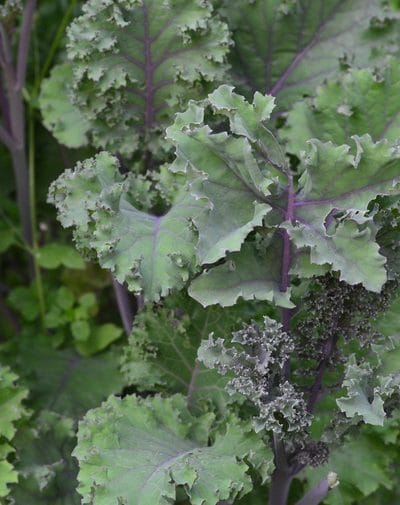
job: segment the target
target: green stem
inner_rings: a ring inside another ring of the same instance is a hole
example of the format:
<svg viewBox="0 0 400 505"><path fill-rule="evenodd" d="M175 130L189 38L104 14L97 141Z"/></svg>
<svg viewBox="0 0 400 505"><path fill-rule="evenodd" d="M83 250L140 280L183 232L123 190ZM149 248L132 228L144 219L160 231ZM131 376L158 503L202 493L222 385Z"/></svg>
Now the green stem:
<svg viewBox="0 0 400 505"><path fill-rule="evenodd" d="M47 56L44 64L35 83L34 90L32 94L35 99L38 94L43 80L46 76L51 66L56 55L62 40L66 28L72 16L74 10L77 4L77 0L72 0L64 15L58 28L54 39L51 45Z"/></svg>
<svg viewBox="0 0 400 505"><path fill-rule="evenodd" d="M37 227L36 198L35 161L35 142L34 119L32 106L30 103L29 108L29 127L28 131L29 137L29 154L28 159L29 181L30 209L32 232L32 242L33 258L35 277L35 282L39 304L42 323L44 327L45 313L45 307L43 283L40 266L38 262L39 244L38 242Z"/></svg>

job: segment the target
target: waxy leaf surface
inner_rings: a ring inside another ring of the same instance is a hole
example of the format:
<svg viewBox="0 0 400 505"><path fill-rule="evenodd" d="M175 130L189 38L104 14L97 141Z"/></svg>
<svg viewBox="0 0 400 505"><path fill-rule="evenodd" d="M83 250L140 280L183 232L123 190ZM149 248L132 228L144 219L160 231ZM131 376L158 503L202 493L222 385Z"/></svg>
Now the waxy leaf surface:
<svg viewBox="0 0 400 505"><path fill-rule="evenodd" d="M234 47L232 59L234 82L241 81L243 89L250 93L257 91L266 92L278 97L279 107L286 109L305 94L312 94L316 86L329 76L333 76L340 70L339 59L343 63L365 66L386 56L388 52L398 53L398 22L394 13L383 7L381 0L302 0L296 1L268 0L239 0L234 3L226 1L226 15L233 30Z"/></svg>
<svg viewBox="0 0 400 505"><path fill-rule="evenodd" d="M80 424L77 447L74 452L80 463L79 482L79 491L83 498L82 503L98 505L125 503L129 505L166 505L176 500L176 486L182 486L193 505L215 505L221 500L231 501L251 490L252 484L248 473L249 465L267 470L271 460L271 452L251 429L249 425L233 419L227 423L226 428L215 435L212 445L207 444L213 417L209 413L197 419L192 417L187 410L184 397L178 395L165 399L158 397L142 399L133 396L122 399L111 397L100 408L90 411Z"/></svg>
<svg viewBox="0 0 400 505"><path fill-rule="evenodd" d="M146 142L146 150L157 153L163 141L159 131L172 117L178 105L192 96L199 96L213 81L222 79L226 68L225 61L230 42L228 29L213 10L210 2L177 0L162 1L144 0L101 1L89 0L83 5L83 14L73 22L68 31L68 55L74 66L73 100L89 122L95 145L128 155L142 147L141 143Z"/></svg>

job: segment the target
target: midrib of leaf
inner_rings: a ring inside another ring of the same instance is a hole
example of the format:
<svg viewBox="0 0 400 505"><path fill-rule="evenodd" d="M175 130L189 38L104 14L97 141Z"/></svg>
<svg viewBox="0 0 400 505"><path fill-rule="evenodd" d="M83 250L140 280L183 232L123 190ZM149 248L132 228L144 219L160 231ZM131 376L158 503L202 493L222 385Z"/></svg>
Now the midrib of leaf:
<svg viewBox="0 0 400 505"><path fill-rule="evenodd" d="M79 365L83 358L77 354L75 354L69 359L65 370L61 378L58 386L53 395L53 398L50 404L49 409L53 409L62 395L72 376L74 371Z"/></svg>
<svg viewBox="0 0 400 505"><path fill-rule="evenodd" d="M187 395L187 405L189 409L192 405L193 401L193 396L196 389L196 381L200 373L200 363L196 358L195 365L192 371L190 382L188 386ZM199 341L200 343L206 336L206 332L208 332L208 325L210 313L208 309L205 321L200 333L198 332L200 336Z"/></svg>
<svg viewBox="0 0 400 505"><path fill-rule="evenodd" d="M366 190L374 188L389 182L393 181L394 185L398 180L400 183L400 175L397 179L392 177L386 180L379 181L375 183L360 187L350 191L342 193L334 197L326 199L310 200L296 200L294 204L296 207L300 207L316 205L316 206L320 205L333 204L347 198L348 197ZM398 164L400 161L396 159L389 163Z"/></svg>
<svg viewBox="0 0 400 505"><path fill-rule="evenodd" d="M293 72L299 65L303 60L309 52L319 41L323 32L326 27L335 16L342 6L346 0L339 0L338 4L334 7L328 15L326 19L322 21L315 34L308 44L294 57L292 61L285 70L282 75L278 80L272 87L268 93L274 96L279 93L284 86L287 80Z"/></svg>
<svg viewBox="0 0 400 505"><path fill-rule="evenodd" d="M153 37L150 32L150 16L149 9L151 9L153 2L148 5L144 0L141 7L143 19L143 36L139 38L134 36L131 28L126 29L122 29L122 33L127 33L129 39L132 37L143 47L142 56L143 54L143 62L134 57L125 51L118 52L124 59L138 68L143 72L144 86L144 91L131 87L127 88L127 92L136 96L142 99L144 104L140 106L145 118L144 122L145 132L154 127L156 123L156 115L167 106L164 102L156 106L156 96L158 91L167 86L174 84L173 80L162 80L156 84L155 81L155 72L160 65L167 61L167 58L161 57L157 61L153 61L153 45L162 34L175 22L173 17L169 18L164 26Z"/></svg>
<svg viewBox="0 0 400 505"><path fill-rule="evenodd" d="M152 216L154 221L153 241L152 242L152 257L156 259L156 253L158 246L159 235L160 231L162 218L160 217ZM153 289L155 271L155 267L151 268L150 281L150 285Z"/></svg>
<svg viewBox="0 0 400 505"><path fill-rule="evenodd" d="M145 110L145 126L146 130L150 130L154 125L155 120L154 99L154 65L152 61L151 41L150 39L148 10L144 0L142 6L143 13L144 31L143 46L145 62L144 66L145 78L145 103L146 101Z"/></svg>

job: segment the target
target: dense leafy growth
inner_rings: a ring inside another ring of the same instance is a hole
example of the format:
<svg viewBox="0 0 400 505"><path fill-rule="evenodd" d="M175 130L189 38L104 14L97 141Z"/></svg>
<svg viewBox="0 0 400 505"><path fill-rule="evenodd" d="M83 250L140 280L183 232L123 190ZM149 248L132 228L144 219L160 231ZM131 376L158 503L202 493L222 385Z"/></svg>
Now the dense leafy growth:
<svg viewBox="0 0 400 505"><path fill-rule="evenodd" d="M40 0L4 0L0 6L0 264L0 290L0 505L259 505L393 505L399 501L400 383L400 70L400 3L396 0Z"/></svg>

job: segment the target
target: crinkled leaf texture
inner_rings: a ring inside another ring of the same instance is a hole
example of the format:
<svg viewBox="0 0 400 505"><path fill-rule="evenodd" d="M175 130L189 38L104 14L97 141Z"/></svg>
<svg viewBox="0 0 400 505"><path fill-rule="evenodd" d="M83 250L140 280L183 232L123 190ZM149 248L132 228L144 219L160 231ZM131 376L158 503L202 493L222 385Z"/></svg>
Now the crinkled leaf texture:
<svg viewBox="0 0 400 505"><path fill-rule="evenodd" d="M337 404L341 411L345 413L348 418L361 419L366 423L378 426L383 426L386 420L385 401L400 393L400 368L399 364L400 356L400 327L398 313L399 293L397 292L387 312L379 317L374 323L374 327L385 336L384 343L373 345L370 362L357 363L355 356L351 356L347 364L343 386L347 395L337 399Z"/></svg>
<svg viewBox="0 0 400 505"><path fill-rule="evenodd" d="M69 85L71 84L73 73L73 66L69 63L65 63L54 67L49 78L43 82L39 99L39 103L45 127L50 130L59 142L71 148L77 148L87 145L88 141L87 135L89 128L89 124L76 106L71 103Z"/></svg>
<svg viewBox="0 0 400 505"><path fill-rule="evenodd" d="M371 69L351 69L338 79L332 80L317 88L315 97L305 99L296 103L288 114L285 128L280 132L280 136L288 142L288 151L298 153L304 148L306 142L312 138L317 138L323 141L331 141L337 144L347 143L350 135L361 135L368 134L376 141L386 138L389 142L397 143L400 135L400 71L397 59L391 59L385 67L378 72Z"/></svg>
<svg viewBox="0 0 400 505"><path fill-rule="evenodd" d="M301 177L290 183L291 174L281 148L266 125L274 104L272 98L256 93L252 104L248 103L230 87L223 85L201 102L191 103L187 112L178 114L174 125L167 130L167 136L175 143L177 158L171 169L187 174L191 196L206 202L207 210L193 219L200 238L196 249L198 262L208 269L193 281L189 293L204 305L215 303L231 305L241 296L246 299L261 298L289 307L288 290L281 285L284 258L288 251L284 244L286 229L292 242L291 258L294 273L302 275L301 268L307 267L307 275L320 272L322 266L340 272L340 278L350 284L362 283L368 290L379 291L386 280L385 257L381 255L375 239L377 228L368 212L368 205L379 195L394 195L399 193L400 168L400 153L385 141L374 143L369 135L346 138L351 145L337 145L315 139L310 141L305 154L295 153L302 158ZM204 122L204 109L229 120L230 131L215 134ZM226 257L225 263L212 268L212 263ZM271 232L259 230L264 223ZM303 255L307 256L306 260L299 261Z"/></svg>
<svg viewBox="0 0 400 505"><path fill-rule="evenodd" d="M74 226L74 236L78 247L91 254L97 256L101 266L110 270L119 282L126 282L131 290L137 292L143 291L147 300L156 300L165 295L173 288L182 288L195 268L194 253L195 235L191 223L203 209L202 203L192 198L190 194L181 194L167 213L161 217L147 213L134 206L139 204L146 206L148 199L149 183L143 179L130 174L123 176L119 173L119 164L116 158L104 152L94 158L78 164L74 172L67 170L50 188L49 201L55 204L59 212L59 218L64 227Z"/></svg>
<svg viewBox="0 0 400 505"><path fill-rule="evenodd" d="M272 455L270 451L248 425L234 419L228 421L225 429L216 434L212 445L208 445L213 416L209 414L199 418L192 417L186 407L184 397L177 395L166 399L159 397L141 399L133 396L122 399L111 397L100 408L90 411L80 424L77 447L74 452L80 463L79 480L80 484L78 489L83 498L82 503L97 505L115 505L122 503L129 505L167 505L175 500L177 486L183 487L193 505L215 505L221 500L232 501L250 491L252 484L248 471L250 465L260 470L265 479L271 468Z"/></svg>
<svg viewBox="0 0 400 505"><path fill-rule="evenodd" d="M258 91L268 92L279 98L279 107L287 110L291 104L298 100L304 95L312 94L316 86L339 71L339 60L343 65L354 64L359 67L381 60L389 53L398 53L398 37L399 25L395 14L383 6L382 0L301 0L297 1L267 0L239 0L232 2L226 0L226 15L233 31L234 47L232 59L234 82L242 82L243 89L251 93Z"/></svg>
<svg viewBox="0 0 400 505"><path fill-rule="evenodd" d="M0 498L7 496L9 492L9 486L18 481L18 474L7 458L14 450L10 443L12 443L17 429L16 422L25 416L27 412L22 402L28 397L28 390L22 387L17 384L18 376L12 372L10 368L0 364Z"/></svg>
<svg viewBox="0 0 400 505"><path fill-rule="evenodd" d="M393 396L400 393L400 372L398 363L400 351L399 336L395 339L390 339L385 345L375 346L374 349L378 363L375 367L368 365L357 365L354 360L350 360L349 365L347 366L345 378L343 385L347 392L347 396L337 399L337 403L340 409L350 418L360 418L366 423L379 426L383 426L386 418L385 408L384 410L385 402Z"/></svg>
<svg viewBox="0 0 400 505"><path fill-rule="evenodd" d="M194 300L182 294L169 296L163 301L163 305L155 308L148 304L135 318L133 329L128 344L124 347L121 362L121 369L128 383L145 392L154 391L186 394L188 405L192 411L197 412L204 407L214 406L222 413L226 413L227 404L238 399L225 392L225 386L229 377L222 377L214 371L206 368L196 360L199 344L212 332L219 336L224 336L231 333L241 321L265 312L265 304L240 304L230 309L215 307L204 308Z"/></svg>
<svg viewBox="0 0 400 505"><path fill-rule="evenodd" d="M229 32L226 24L219 20L209 1L197 0L189 2L182 0L155 1L150 0L88 0L83 7L83 15L74 20L68 31L68 56L73 63L74 73L72 88L73 101L89 122L93 141L96 146L129 155L141 147L142 142L146 141L146 150L156 153L163 142L160 130L172 117L179 103L202 93L214 81L219 81L223 78L226 68L225 60L230 44Z"/></svg>

